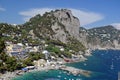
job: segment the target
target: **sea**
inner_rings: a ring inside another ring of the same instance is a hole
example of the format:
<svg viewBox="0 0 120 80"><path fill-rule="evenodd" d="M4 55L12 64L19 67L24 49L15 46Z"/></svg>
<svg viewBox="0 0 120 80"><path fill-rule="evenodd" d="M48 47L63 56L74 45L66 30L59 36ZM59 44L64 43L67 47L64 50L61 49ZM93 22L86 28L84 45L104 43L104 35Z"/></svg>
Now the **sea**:
<svg viewBox="0 0 120 80"><path fill-rule="evenodd" d="M88 77L87 77L83 75L74 75L69 73L65 71L59 70L55 70L43 71L33 72L27 73L21 76L17 77L11 80L118 80L118 73L120 70L120 50L95 50L93 51L92 52L92 56L86 57L89 59L87 60L82 62L70 63L66 64L67 66L71 66L77 68L86 70L91 71L92 71L91 75Z"/></svg>

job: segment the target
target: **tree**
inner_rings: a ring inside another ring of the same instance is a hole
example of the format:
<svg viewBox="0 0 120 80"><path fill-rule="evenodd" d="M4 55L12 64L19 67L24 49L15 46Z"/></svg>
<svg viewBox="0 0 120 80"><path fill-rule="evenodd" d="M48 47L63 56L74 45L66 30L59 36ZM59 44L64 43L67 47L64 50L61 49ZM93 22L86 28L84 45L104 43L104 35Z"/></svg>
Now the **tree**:
<svg viewBox="0 0 120 80"><path fill-rule="evenodd" d="M5 46L4 41L2 37L2 34L0 34L0 53L4 50Z"/></svg>
<svg viewBox="0 0 120 80"><path fill-rule="evenodd" d="M28 59L23 60L23 64L22 64L25 68L25 66L29 66L33 65L32 60L31 58L26 58Z"/></svg>
<svg viewBox="0 0 120 80"><path fill-rule="evenodd" d="M5 62L6 66L5 64L6 68L7 71L12 71L16 70L18 66L17 65L17 61L15 57L7 57L7 60Z"/></svg>

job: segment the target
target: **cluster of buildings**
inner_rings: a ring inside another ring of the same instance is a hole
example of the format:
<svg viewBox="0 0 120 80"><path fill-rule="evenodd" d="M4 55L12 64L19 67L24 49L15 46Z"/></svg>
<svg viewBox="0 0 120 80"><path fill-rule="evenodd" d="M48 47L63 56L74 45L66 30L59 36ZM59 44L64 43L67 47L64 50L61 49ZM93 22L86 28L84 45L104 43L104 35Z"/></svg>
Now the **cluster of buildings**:
<svg viewBox="0 0 120 80"><path fill-rule="evenodd" d="M39 45L29 45L28 43L24 44L20 43L15 44L11 42L7 42L5 43L6 45L6 50L5 48L6 53L10 56L14 56L18 58L19 59L24 59L28 57L28 54L26 53L34 52L32 53L40 52L45 55L45 59L47 60L42 59L35 61L34 60L35 66L39 66L37 67L42 66L46 66L50 65L55 66L55 64L63 64L64 60L66 62L70 62L82 60L86 60L86 59L82 54L84 53L80 52L78 53L80 54L73 55L72 53L72 58L67 58L63 56L64 59L56 58L55 57L55 56L50 55L50 52L46 50L40 48L42 47ZM90 55L90 50L86 50L85 54L86 56ZM64 48L59 48L62 53L64 50ZM45 44L45 48L46 47L49 45ZM73 52L71 49L69 52ZM59 59L61 60L58 60Z"/></svg>
<svg viewBox="0 0 120 80"><path fill-rule="evenodd" d="M39 48L40 50L39 46L28 45L27 42L25 45L21 43L13 44L15 43L9 42L5 42L6 46L6 50L5 48L6 53L10 56L14 56L18 58L23 58L27 57L27 54L25 53L34 52L39 52Z"/></svg>

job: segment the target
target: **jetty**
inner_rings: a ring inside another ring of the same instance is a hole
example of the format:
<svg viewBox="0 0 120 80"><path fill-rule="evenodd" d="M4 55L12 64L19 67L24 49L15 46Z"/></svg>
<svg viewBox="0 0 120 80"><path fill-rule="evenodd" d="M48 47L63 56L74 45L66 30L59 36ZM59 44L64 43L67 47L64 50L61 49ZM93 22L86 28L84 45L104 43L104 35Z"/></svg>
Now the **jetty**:
<svg viewBox="0 0 120 80"><path fill-rule="evenodd" d="M65 71L66 71L76 76L76 75L80 75L79 74L87 77L91 77L90 76L92 72L90 71L80 69L72 67L66 66L65 65L58 68Z"/></svg>

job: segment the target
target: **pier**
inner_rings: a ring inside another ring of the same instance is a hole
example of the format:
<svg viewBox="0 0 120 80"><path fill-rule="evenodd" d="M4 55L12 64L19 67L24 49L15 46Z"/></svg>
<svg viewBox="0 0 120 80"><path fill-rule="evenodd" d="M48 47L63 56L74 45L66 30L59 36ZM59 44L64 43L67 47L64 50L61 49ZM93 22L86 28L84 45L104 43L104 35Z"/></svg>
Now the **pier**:
<svg viewBox="0 0 120 80"><path fill-rule="evenodd" d="M65 65L61 67L58 68L60 69L68 72L74 75L79 75L80 74L87 77L91 77L90 76L92 72L90 71L79 69L73 67L65 66Z"/></svg>

